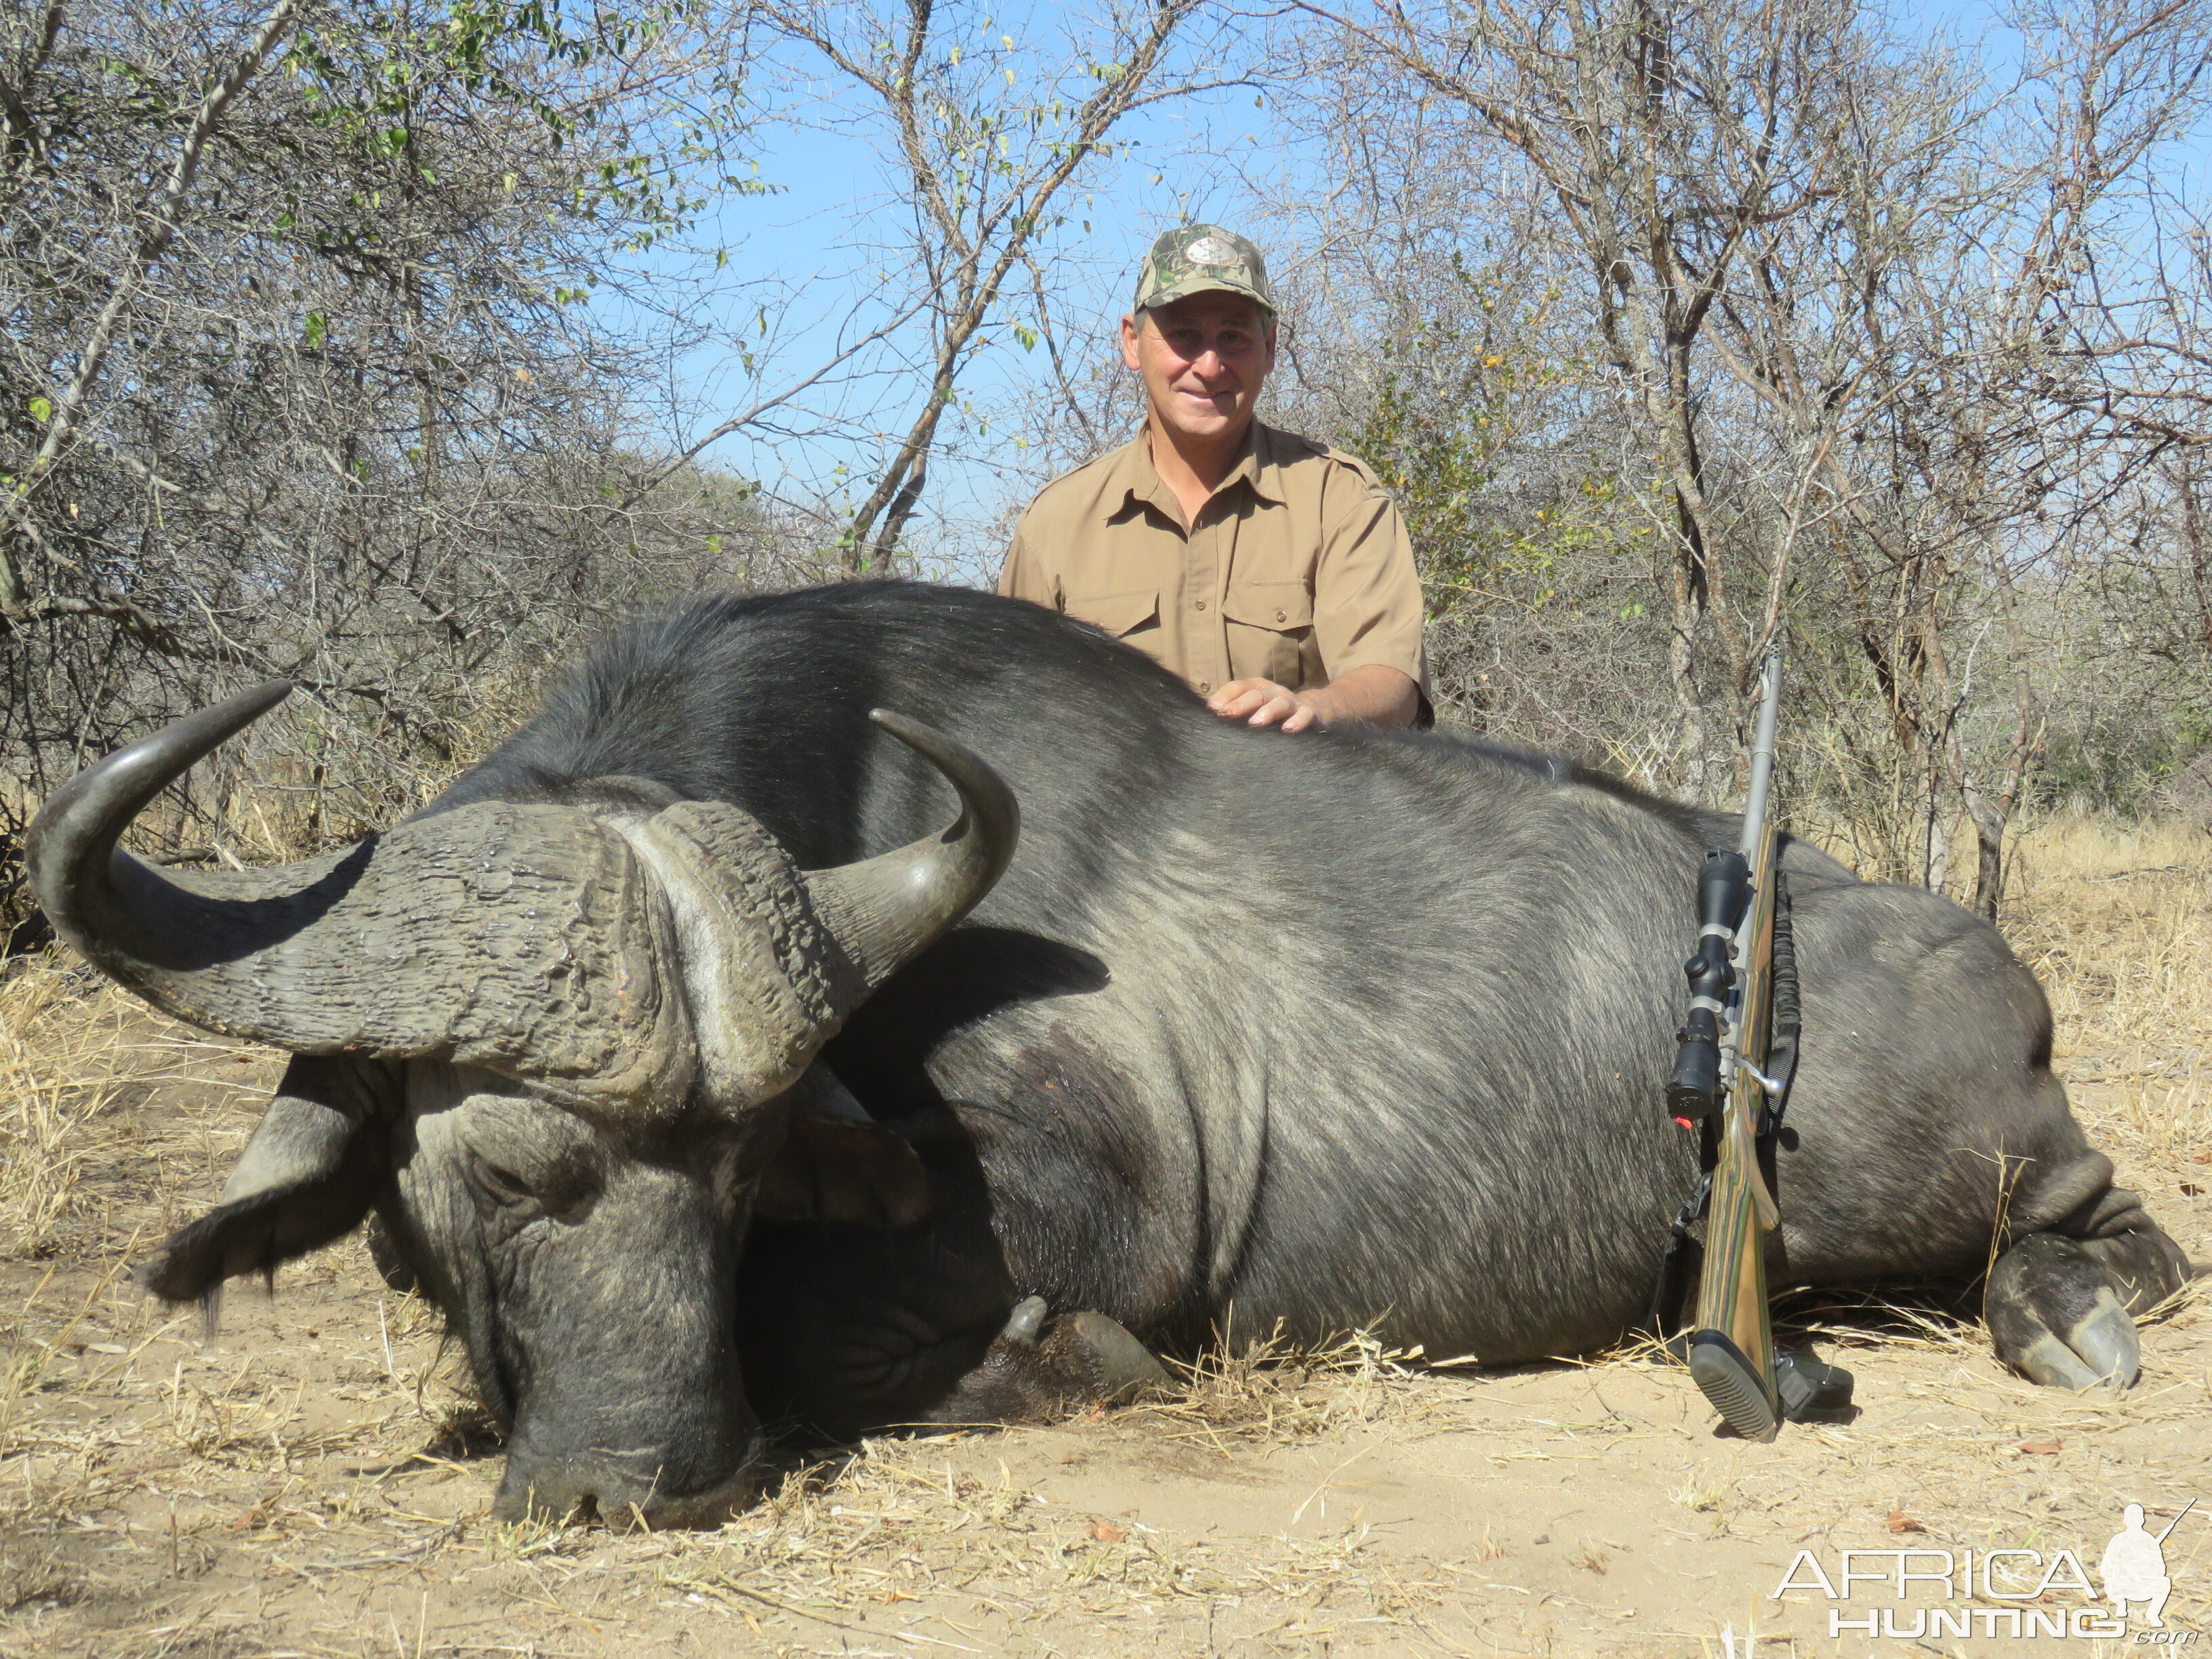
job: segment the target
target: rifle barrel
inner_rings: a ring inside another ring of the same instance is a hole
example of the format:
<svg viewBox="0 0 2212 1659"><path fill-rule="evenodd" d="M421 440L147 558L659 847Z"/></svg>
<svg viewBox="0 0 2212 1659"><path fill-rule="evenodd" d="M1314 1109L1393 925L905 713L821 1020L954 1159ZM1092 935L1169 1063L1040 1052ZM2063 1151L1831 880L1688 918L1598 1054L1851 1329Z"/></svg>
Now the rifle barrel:
<svg viewBox="0 0 2212 1659"><path fill-rule="evenodd" d="M1759 851L1759 839L1765 817L1775 756L1785 646L1784 635L1778 629L1771 641L1761 673L1761 702L1754 733L1750 777L1741 850L1747 863L1754 862Z"/></svg>
<svg viewBox="0 0 2212 1659"><path fill-rule="evenodd" d="M2197 1499L2193 1496L2185 1506L2158 1536L2158 1541L2162 1545L2165 1540L2179 1524L2179 1521L2196 1506Z"/></svg>

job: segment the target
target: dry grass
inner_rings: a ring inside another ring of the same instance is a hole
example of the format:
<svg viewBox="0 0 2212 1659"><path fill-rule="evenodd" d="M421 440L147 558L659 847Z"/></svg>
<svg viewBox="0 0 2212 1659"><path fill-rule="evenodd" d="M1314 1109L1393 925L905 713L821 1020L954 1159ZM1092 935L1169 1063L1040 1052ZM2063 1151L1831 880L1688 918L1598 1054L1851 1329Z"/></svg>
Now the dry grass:
<svg viewBox="0 0 2212 1659"><path fill-rule="evenodd" d="M2069 817L2040 826L2022 839L2017 855L2017 896L2006 927L2015 947L2049 988L2056 1022L2057 1065L2078 1094L2091 1091L2094 1103L2081 1113L2094 1135L2150 1163L2212 1163L2212 838L2179 825L2120 828L2094 820Z"/></svg>
<svg viewBox="0 0 2212 1659"><path fill-rule="evenodd" d="M1169 1361L1179 1383L1173 1394L1138 1401L1130 1416L1153 1425L1164 1443L1198 1443L1228 1457L1232 1444L1278 1444L1314 1438L1351 1425L1370 1422L1387 1409L1390 1383L1410 1377L1423 1357L1418 1352L1390 1348L1363 1331L1322 1348L1301 1348L1286 1340L1279 1328L1245 1343L1216 1345L1189 1362Z"/></svg>
<svg viewBox="0 0 2212 1659"><path fill-rule="evenodd" d="M66 1212L83 1163L94 1151L94 1121L120 1090L107 1058L111 1044L95 1036L76 1006L83 992L52 961L39 961L0 984L0 1249L15 1255L45 1253Z"/></svg>
<svg viewBox="0 0 2212 1659"><path fill-rule="evenodd" d="M2147 1336L2147 1382L2123 1401L2052 1395L1998 1373L1978 1329L1900 1297L1806 1297L1783 1311L1858 1371L1863 1416L1850 1425L1792 1430L1771 1448L1720 1440L1681 1376L1631 1350L1570 1364L1431 1372L1366 1340L1305 1354L1266 1341L1198 1361L1176 1395L1048 1428L879 1442L789 1472L774 1497L718 1533L653 1536L487 1520L495 1474L432 1315L384 1291L353 1244L291 1269L276 1301L235 1294L216 1343L131 1285L148 1242L212 1197L276 1073L274 1057L186 1034L52 960L0 986L0 1655L144 1659L311 1653L420 1659L678 1652L814 1654L1581 1654L1677 1659L1720 1652L1719 1630L1759 1628L1762 1659L1829 1652L1816 1613L1766 1596L1794 1548L2101 1545L2124 1497L2168 1515L2200 1487L2212 1440L2212 1349L2186 1297ZM2212 1051L2212 841L2064 822L2027 836L2009 934L2051 988L2061 1060L2083 1118L2185 1245L2212 1256L2207 1054ZM2168 1620L2201 1624L2212 1555L2192 1521L2168 1547L2178 1588Z"/></svg>
<svg viewBox="0 0 2212 1659"><path fill-rule="evenodd" d="M0 1258L53 1256L72 1227L106 1230L96 1218L114 1201L116 1177L144 1158L128 1113L158 1093L199 1132L198 1150L209 1165L241 1143L239 1124L222 1121L228 1110L258 1096L272 1057L152 1017L141 1005L58 951L0 968Z"/></svg>

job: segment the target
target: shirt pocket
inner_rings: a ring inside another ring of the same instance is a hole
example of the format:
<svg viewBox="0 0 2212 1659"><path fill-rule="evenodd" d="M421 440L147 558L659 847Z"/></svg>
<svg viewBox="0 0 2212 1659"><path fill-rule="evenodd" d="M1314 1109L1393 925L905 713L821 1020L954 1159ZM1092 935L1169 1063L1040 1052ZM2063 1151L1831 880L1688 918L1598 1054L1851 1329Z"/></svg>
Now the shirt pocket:
<svg viewBox="0 0 2212 1659"><path fill-rule="evenodd" d="M1322 683L1321 665L1312 643L1313 597L1301 580L1234 582L1226 595L1224 609L1231 669L1236 678L1264 678L1296 690Z"/></svg>
<svg viewBox="0 0 2212 1659"><path fill-rule="evenodd" d="M1159 596L1158 588L1144 588L1089 596L1066 595L1062 605L1066 614L1093 624L1116 638L1125 638L1143 629L1158 626Z"/></svg>

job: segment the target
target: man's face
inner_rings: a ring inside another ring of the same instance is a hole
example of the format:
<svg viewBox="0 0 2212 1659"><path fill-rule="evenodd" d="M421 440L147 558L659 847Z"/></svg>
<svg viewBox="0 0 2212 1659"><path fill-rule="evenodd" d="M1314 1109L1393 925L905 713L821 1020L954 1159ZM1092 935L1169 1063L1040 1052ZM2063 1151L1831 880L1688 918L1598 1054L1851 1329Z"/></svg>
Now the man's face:
<svg viewBox="0 0 2212 1659"><path fill-rule="evenodd" d="M1194 295L1121 321L1125 363L1141 376L1154 416L1170 434L1205 441L1241 433L1251 416L1262 385L1274 362L1276 335L1273 322L1255 302L1241 296L1217 291Z"/></svg>

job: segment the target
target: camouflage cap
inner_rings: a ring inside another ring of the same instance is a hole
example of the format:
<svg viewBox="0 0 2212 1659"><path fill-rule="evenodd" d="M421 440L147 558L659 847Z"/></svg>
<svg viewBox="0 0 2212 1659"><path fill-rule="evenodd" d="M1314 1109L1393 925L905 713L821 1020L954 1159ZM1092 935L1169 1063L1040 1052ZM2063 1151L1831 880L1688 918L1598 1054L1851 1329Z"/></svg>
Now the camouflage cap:
<svg viewBox="0 0 2212 1659"><path fill-rule="evenodd" d="M1137 311L1167 304L1198 292L1219 291L1251 298L1271 315L1277 310L1261 251L1249 240L1213 224L1182 225L1159 236L1141 264L1133 303Z"/></svg>

